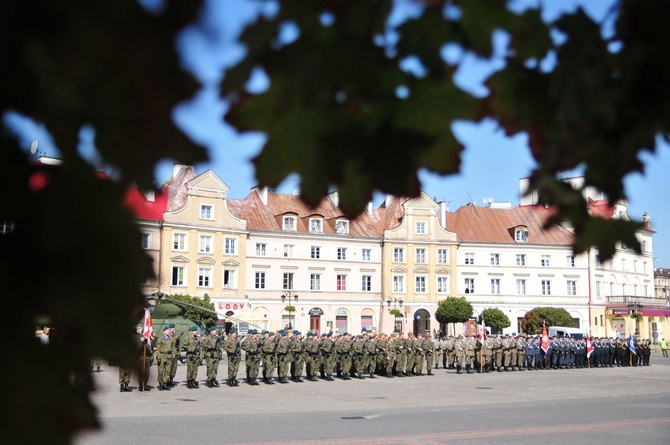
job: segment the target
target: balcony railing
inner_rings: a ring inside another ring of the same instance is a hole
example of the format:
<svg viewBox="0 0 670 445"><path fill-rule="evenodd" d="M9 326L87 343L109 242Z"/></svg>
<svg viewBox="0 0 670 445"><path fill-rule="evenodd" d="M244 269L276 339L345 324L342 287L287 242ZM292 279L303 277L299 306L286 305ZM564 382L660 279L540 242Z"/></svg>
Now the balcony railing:
<svg viewBox="0 0 670 445"><path fill-rule="evenodd" d="M660 306L669 306L669 302L667 298L644 297L640 296L627 296L607 296L607 303L612 304L636 304Z"/></svg>

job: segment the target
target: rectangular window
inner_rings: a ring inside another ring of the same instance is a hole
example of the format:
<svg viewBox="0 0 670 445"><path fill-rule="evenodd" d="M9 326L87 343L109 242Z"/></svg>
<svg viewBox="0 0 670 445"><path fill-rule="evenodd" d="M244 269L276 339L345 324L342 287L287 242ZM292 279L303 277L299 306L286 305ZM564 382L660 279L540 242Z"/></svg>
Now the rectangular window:
<svg viewBox="0 0 670 445"><path fill-rule="evenodd" d="M551 280L542 280L541 283L541 294L547 296L551 295Z"/></svg>
<svg viewBox="0 0 670 445"><path fill-rule="evenodd" d="M437 277L437 293L443 294L448 293L448 277Z"/></svg>
<svg viewBox="0 0 670 445"><path fill-rule="evenodd" d="M516 287L517 295L526 295L526 280L524 279L517 279L516 282Z"/></svg>
<svg viewBox="0 0 670 445"><path fill-rule="evenodd" d="M349 232L349 221L341 220L336 222L335 229L336 233L341 234L348 234Z"/></svg>
<svg viewBox="0 0 670 445"><path fill-rule="evenodd" d="M426 277L424 276L416 276L415 279L415 292L418 293L426 293Z"/></svg>
<svg viewBox="0 0 670 445"><path fill-rule="evenodd" d="M255 281L254 288L257 289L265 289L266 287L266 273L264 272L255 272Z"/></svg>
<svg viewBox="0 0 670 445"><path fill-rule="evenodd" d="M226 237L224 241L224 254L229 255L236 255L236 243L237 239L235 238L230 238Z"/></svg>
<svg viewBox="0 0 670 445"><path fill-rule="evenodd" d="M405 262L404 257L404 248L395 247L394 250L394 255L393 262L396 263L403 263Z"/></svg>
<svg viewBox="0 0 670 445"><path fill-rule="evenodd" d="M492 253L490 256L490 264L493 266L499 266L500 264L500 254L498 253Z"/></svg>
<svg viewBox="0 0 670 445"><path fill-rule="evenodd" d="M496 278L490 280L491 286L491 294L493 294L497 295L501 293L500 288L500 279Z"/></svg>
<svg viewBox="0 0 670 445"><path fill-rule="evenodd" d="M440 264L447 264L448 260L448 258L447 249L437 249L437 263Z"/></svg>
<svg viewBox="0 0 670 445"><path fill-rule="evenodd" d="M362 285L361 290L364 292L371 292L372 290L372 276L368 275L362 275Z"/></svg>
<svg viewBox="0 0 670 445"><path fill-rule="evenodd" d="M311 259L320 259L320 246L311 246L311 253L310 255Z"/></svg>
<svg viewBox="0 0 670 445"><path fill-rule="evenodd" d="M310 232L317 233L321 233L323 232L322 225L322 220L320 219L310 219Z"/></svg>
<svg viewBox="0 0 670 445"><path fill-rule="evenodd" d="M637 267L638 262L637 260L633 260L633 272L638 272Z"/></svg>
<svg viewBox="0 0 670 445"><path fill-rule="evenodd" d="M284 246L284 257L287 258L293 258L294 256L294 245L290 245L286 244Z"/></svg>
<svg viewBox="0 0 670 445"><path fill-rule="evenodd" d="M343 274L338 274L337 277L337 290L340 291L346 291L347 289L347 275Z"/></svg>
<svg viewBox="0 0 670 445"><path fill-rule="evenodd" d="M518 229L515 232L515 241L517 242L524 243L528 242L528 230Z"/></svg>
<svg viewBox="0 0 670 445"><path fill-rule="evenodd" d="M174 233L173 236L173 250L183 251L186 250L186 234L182 233Z"/></svg>
<svg viewBox="0 0 670 445"><path fill-rule="evenodd" d="M371 249L363 248L362 250L361 257L362 261L369 262L371 261Z"/></svg>
<svg viewBox="0 0 670 445"><path fill-rule="evenodd" d="M288 231L295 231L296 229L296 218L292 216L284 216L283 221L283 230Z"/></svg>
<svg viewBox="0 0 670 445"><path fill-rule="evenodd" d="M224 269L223 284L223 289L237 289L237 271L234 269Z"/></svg>
<svg viewBox="0 0 670 445"><path fill-rule="evenodd" d="M610 294L608 295L613 296L614 296L614 282L610 282L609 284L610 290Z"/></svg>
<svg viewBox="0 0 670 445"><path fill-rule="evenodd" d="M394 276L393 277L393 292L396 293L404 293L405 291L404 280L405 276L396 275Z"/></svg>
<svg viewBox="0 0 670 445"><path fill-rule="evenodd" d="M516 266L521 267L525 267L526 265L526 255L524 254L516 254Z"/></svg>
<svg viewBox="0 0 670 445"><path fill-rule="evenodd" d="M264 243L256 243L256 255L259 256L266 256L266 244Z"/></svg>
<svg viewBox="0 0 670 445"><path fill-rule="evenodd" d="M475 290L475 279L473 278L465 278L465 293L468 294L474 294Z"/></svg>
<svg viewBox="0 0 670 445"><path fill-rule="evenodd" d="M577 281L575 280L568 280L566 284L567 288L567 295L570 296L576 296L577 294Z"/></svg>
<svg viewBox="0 0 670 445"><path fill-rule="evenodd" d="M475 263L475 254L473 253L465 253L465 265L474 265Z"/></svg>
<svg viewBox="0 0 670 445"><path fill-rule="evenodd" d="M198 287L210 287L211 285L211 268L206 268L200 267L198 270Z"/></svg>
<svg viewBox="0 0 670 445"><path fill-rule="evenodd" d="M209 235L200 235L199 244L199 253L212 253L212 243L213 237Z"/></svg>
<svg viewBox="0 0 670 445"><path fill-rule="evenodd" d="M424 248L417 248L415 251L416 259L415 257L415 262L418 263L426 263L426 249Z"/></svg>
<svg viewBox="0 0 670 445"><path fill-rule="evenodd" d="M184 286L185 284L185 266L173 266L172 269L172 281L171 279L172 286Z"/></svg>
<svg viewBox="0 0 670 445"><path fill-rule="evenodd" d="M626 295L627 292L626 291L627 285L624 283L622 283L621 286L621 295Z"/></svg>
<svg viewBox="0 0 670 445"><path fill-rule="evenodd" d="M347 249L343 247L338 247L337 250L337 259L340 260L346 260L346 255Z"/></svg>
<svg viewBox="0 0 670 445"><path fill-rule="evenodd" d="M150 245L150 234L144 233L142 233L141 237L141 241L142 249L149 249Z"/></svg>
<svg viewBox="0 0 670 445"><path fill-rule="evenodd" d="M600 281L596 281L596 287L595 292L596 290L596 296L599 297L601 296L601 283Z"/></svg>
<svg viewBox="0 0 670 445"><path fill-rule="evenodd" d="M203 219L211 220L212 218L212 206L210 205L201 205L200 210L200 218Z"/></svg>
<svg viewBox="0 0 670 445"><path fill-rule="evenodd" d="M416 222L415 229L415 233L418 234L426 234L427 232L426 226L426 222Z"/></svg>
<svg viewBox="0 0 670 445"><path fill-rule="evenodd" d="M315 291L320 291L321 289L321 275L319 274L311 274L310 277L310 290Z"/></svg>
<svg viewBox="0 0 670 445"><path fill-rule="evenodd" d="M286 290L293 290L294 288L294 274L292 273L284 273L283 276L283 289Z"/></svg>
<svg viewBox="0 0 670 445"><path fill-rule="evenodd" d="M567 267L572 268L576 267L576 260L574 255L570 255L568 256L567 257Z"/></svg>
<svg viewBox="0 0 670 445"><path fill-rule="evenodd" d="M550 255L541 255L541 267L550 267Z"/></svg>

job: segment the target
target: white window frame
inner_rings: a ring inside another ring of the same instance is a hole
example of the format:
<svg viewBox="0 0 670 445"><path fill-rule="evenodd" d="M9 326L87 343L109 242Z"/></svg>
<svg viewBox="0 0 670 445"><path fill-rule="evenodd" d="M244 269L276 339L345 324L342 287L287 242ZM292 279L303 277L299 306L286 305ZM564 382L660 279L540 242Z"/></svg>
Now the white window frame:
<svg viewBox="0 0 670 445"><path fill-rule="evenodd" d="M405 291L405 276L403 275L394 275L393 278L393 292L396 293L404 293Z"/></svg>
<svg viewBox="0 0 670 445"><path fill-rule="evenodd" d="M576 266L576 259L575 255L569 255L566 257L567 263L567 267L571 268L575 268Z"/></svg>
<svg viewBox="0 0 670 445"><path fill-rule="evenodd" d="M427 262L426 249L424 248L416 248L415 251L415 263L424 264Z"/></svg>
<svg viewBox="0 0 670 445"><path fill-rule="evenodd" d="M526 254L516 254L516 266L519 267L525 267L526 265Z"/></svg>
<svg viewBox="0 0 670 445"><path fill-rule="evenodd" d="M211 235L200 235L199 238L199 248L198 252L200 253L204 253L209 254L213 253L213 247L212 249L213 241L213 236Z"/></svg>
<svg viewBox="0 0 670 445"><path fill-rule="evenodd" d="M267 253L267 247L266 243L256 243L256 255L259 256L265 257Z"/></svg>
<svg viewBox="0 0 670 445"><path fill-rule="evenodd" d="M337 274L336 279L336 290L339 291L347 291L347 275L345 274Z"/></svg>
<svg viewBox="0 0 670 445"><path fill-rule="evenodd" d="M396 263L405 263L405 249L401 247L394 247L393 256L393 262Z"/></svg>
<svg viewBox="0 0 670 445"><path fill-rule="evenodd" d="M361 255L361 260L365 262L369 262L371 261L371 257L372 249L366 248L362 248Z"/></svg>
<svg viewBox="0 0 670 445"><path fill-rule="evenodd" d="M310 221L310 232L313 233L323 233L323 220L319 218L311 218Z"/></svg>
<svg viewBox="0 0 670 445"><path fill-rule="evenodd" d="M491 278L490 282L491 284L491 294L496 295L500 295L501 293L501 280L498 278Z"/></svg>
<svg viewBox="0 0 670 445"><path fill-rule="evenodd" d="M551 296L551 280L541 280L541 295L546 296Z"/></svg>
<svg viewBox="0 0 670 445"><path fill-rule="evenodd" d="M370 275L362 275L361 278L361 291L364 292L372 292L372 276Z"/></svg>
<svg viewBox="0 0 670 445"><path fill-rule="evenodd" d="M284 215L282 219L283 223L282 227L284 231L296 231L297 229L297 218L294 216L288 216Z"/></svg>
<svg viewBox="0 0 670 445"><path fill-rule="evenodd" d="M519 243L527 243L529 234L527 229L516 229L515 232L515 241Z"/></svg>
<svg viewBox="0 0 670 445"><path fill-rule="evenodd" d="M448 264L448 249L437 249L437 264Z"/></svg>
<svg viewBox="0 0 670 445"><path fill-rule="evenodd" d="M223 289L238 289L237 280L237 269L225 268L223 270Z"/></svg>
<svg viewBox="0 0 670 445"><path fill-rule="evenodd" d="M236 255L237 253L237 238L229 237L225 237L224 240L224 255Z"/></svg>
<svg viewBox="0 0 670 445"><path fill-rule="evenodd" d="M312 245L310 248L310 258L313 259L320 259L321 257L320 252L321 254L321 248L320 246Z"/></svg>
<svg viewBox="0 0 670 445"><path fill-rule="evenodd" d="M204 288L212 288L212 267L198 267L198 282L197 287Z"/></svg>
<svg viewBox="0 0 670 445"><path fill-rule="evenodd" d="M347 220L337 220L335 226L335 232L339 234L349 234L349 221Z"/></svg>
<svg viewBox="0 0 670 445"><path fill-rule="evenodd" d="M283 257L286 258L294 258L294 245L292 244L284 244L284 248Z"/></svg>
<svg viewBox="0 0 670 445"><path fill-rule="evenodd" d="M310 275L310 290L313 291L321 291L321 274L313 273L311 274Z"/></svg>
<svg viewBox="0 0 670 445"><path fill-rule="evenodd" d="M213 206L210 204L201 204L200 207L200 219L207 220L212 220L214 219L213 210Z"/></svg>
<svg viewBox="0 0 670 445"><path fill-rule="evenodd" d="M474 294L475 290L475 280L476 279L468 277L464 279L465 286L465 290L464 293L467 294Z"/></svg>
<svg viewBox="0 0 670 445"><path fill-rule="evenodd" d="M551 256L549 255L543 255L545 254L541 255L540 266L543 267L551 267Z"/></svg>
<svg viewBox="0 0 670 445"><path fill-rule="evenodd" d="M266 289L267 282L266 279L266 272L262 271L259 271L255 272L254 284L254 288L257 289Z"/></svg>
<svg viewBox="0 0 670 445"><path fill-rule="evenodd" d="M187 243L187 234L180 232L174 232L173 234L172 251L186 251L188 246Z"/></svg>
<svg viewBox="0 0 670 445"><path fill-rule="evenodd" d="M150 248L150 244L151 236L149 233L142 233L141 236L141 241L142 249L146 249L145 250Z"/></svg>
<svg viewBox="0 0 670 445"><path fill-rule="evenodd" d="M294 273L290 272L284 272L283 274L282 289L285 290L294 290Z"/></svg>
<svg viewBox="0 0 670 445"><path fill-rule="evenodd" d="M491 253L490 256L490 262L491 266L499 266L500 264L500 254L498 253Z"/></svg>
<svg viewBox="0 0 670 445"><path fill-rule="evenodd" d="M526 279L517 279L516 282L516 291L517 295L526 295L527 291L527 284Z"/></svg>
<svg viewBox="0 0 670 445"><path fill-rule="evenodd" d="M344 261L347 259L347 248L345 247L338 247L337 250L337 260Z"/></svg>
<svg viewBox="0 0 670 445"><path fill-rule="evenodd" d="M474 265L475 263L475 253L471 252L466 252L464 258L464 264L467 265Z"/></svg>
<svg viewBox="0 0 670 445"><path fill-rule="evenodd" d="M428 292L427 281L427 276L423 275L416 275L415 278L415 293L418 293L423 294Z"/></svg>
<svg viewBox="0 0 670 445"><path fill-rule="evenodd" d="M436 290L438 294L445 294L449 292L448 277L449 276L437 276L436 285Z"/></svg>
<svg viewBox="0 0 670 445"><path fill-rule="evenodd" d="M419 235L423 235L427 234L427 223L424 221L419 221L415 222L415 234Z"/></svg>
<svg viewBox="0 0 670 445"><path fill-rule="evenodd" d="M602 291L602 285L601 281L596 281L596 295L597 297L601 297Z"/></svg>
<svg viewBox="0 0 670 445"><path fill-rule="evenodd" d="M575 280L567 280L566 285L567 291L567 295L570 296L577 296L577 281Z"/></svg>
<svg viewBox="0 0 670 445"><path fill-rule="evenodd" d="M171 286L177 286L181 287L186 285L186 273L187 271L186 266L178 265L172 265L171 282ZM175 272L177 272L177 276L175 276Z"/></svg>

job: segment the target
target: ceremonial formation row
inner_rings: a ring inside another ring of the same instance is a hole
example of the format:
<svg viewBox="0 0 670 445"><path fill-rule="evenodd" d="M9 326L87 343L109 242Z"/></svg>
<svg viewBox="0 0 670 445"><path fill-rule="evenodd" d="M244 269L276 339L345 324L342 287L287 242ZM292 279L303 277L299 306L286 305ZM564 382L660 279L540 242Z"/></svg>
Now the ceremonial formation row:
<svg viewBox="0 0 670 445"><path fill-rule="evenodd" d="M167 325L155 343L140 337L141 350L138 371L140 391L148 390L150 367L156 362L158 390L169 390L176 385L174 380L178 361L186 362L186 388L199 389L198 370L204 361L206 368L206 386L212 388L219 387L217 376L220 362L225 352L228 364L227 386L239 386L238 373L243 351L246 368L246 384L259 386L260 372L264 383L275 384L274 372L279 383L295 382L303 382L303 373L309 381L344 379L384 376L388 378L410 376L433 375L432 370L440 367L454 369L459 374L551 369L562 369L649 365L650 349L648 340L641 340L631 345L626 340L596 339L589 346L586 341L572 338L551 338L542 342L540 336L495 336L482 339L475 336L453 336L433 338L429 335L396 333L390 335L382 334L339 335L308 333L280 331L260 334L252 328L244 338L239 338L234 328L226 336L221 329L211 328L207 335L200 335L195 325L189 329L189 335L183 342L174 336L174 325ZM119 368L120 392L129 391L130 369Z"/></svg>

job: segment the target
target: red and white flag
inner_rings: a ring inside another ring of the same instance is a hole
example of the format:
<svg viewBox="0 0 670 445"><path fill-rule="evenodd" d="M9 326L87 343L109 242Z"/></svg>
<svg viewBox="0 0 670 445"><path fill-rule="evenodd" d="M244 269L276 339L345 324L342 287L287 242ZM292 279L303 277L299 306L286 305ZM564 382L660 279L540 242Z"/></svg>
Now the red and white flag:
<svg viewBox="0 0 670 445"><path fill-rule="evenodd" d="M485 322L482 318L482 322L479 331L478 336L478 340L483 343L483 341L487 338L486 333L486 327Z"/></svg>
<svg viewBox="0 0 670 445"><path fill-rule="evenodd" d="M591 342L590 335L591 334L587 333L586 344L586 352L587 358L590 358L590 355L594 352L594 348Z"/></svg>
<svg viewBox="0 0 670 445"><path fill-rule="evenodd" d="M546 325L543 324L543 327L541 341L541 349L546 353L549 348L549 340L548 333Z"/></svg>
<svg viewBox="0 0 670 445"><path fill-rule="evenodd" d="M149 310L145 308L145 313L144 320L142 328L142 336L150 340L154 339L155 334L153 329L153 325L150 312Z"/></svg>

